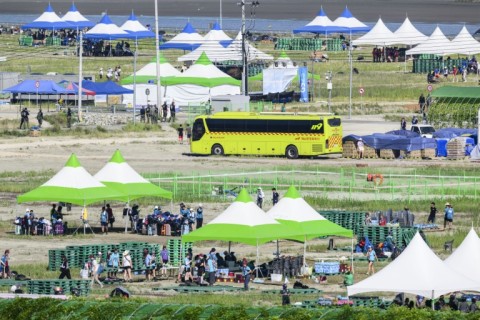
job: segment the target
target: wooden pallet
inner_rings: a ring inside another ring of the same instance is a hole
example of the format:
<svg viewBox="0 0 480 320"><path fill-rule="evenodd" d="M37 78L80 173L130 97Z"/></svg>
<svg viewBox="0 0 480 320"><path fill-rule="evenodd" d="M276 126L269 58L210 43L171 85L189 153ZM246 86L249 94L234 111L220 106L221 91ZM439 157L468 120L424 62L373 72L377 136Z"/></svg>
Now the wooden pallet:
<svg viewBox="0 0 480 320"><path fill-rule="evenodd" d="M465 158L465 140L461 139L451 139L447 144L447 159L450 160L464 160Z"/></svg>
<svg viewBox="0 0 480 320"><path fill-rule="evenodd" d="M289 289L291 295L292 294L305 294L320 293L323 291L313 288L310 288L306 289ZM277 289L279 290L262 290L261 293L268 294L279 294L281 290Z"/></svg>

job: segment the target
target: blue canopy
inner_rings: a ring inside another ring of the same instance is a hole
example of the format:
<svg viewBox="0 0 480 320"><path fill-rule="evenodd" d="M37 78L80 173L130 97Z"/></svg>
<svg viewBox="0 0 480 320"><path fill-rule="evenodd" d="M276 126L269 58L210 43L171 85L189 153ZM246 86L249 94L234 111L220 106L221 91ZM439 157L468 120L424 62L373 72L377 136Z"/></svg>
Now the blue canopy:
<svg viewBox="0 0 480 320"><path fill-rule="evenodd" d="M315 19L303 27L293 30L293 33L301 33L305 32L314 33L320 33L325 34L335 32L339 30L328 17L322 7L321 8L317 15Z"/></svg>
<svg viewBox="0 0 480 320"><path fill-rule="evenodd" d="M116 83L111 81L101 82L95 82L87 80L83 80L82 83L82 87L88 90L94 91L97 94L113 95L128 94L133 94L134 90L128 89L116 84Z"/></svg>
<svg viewBox="0 0 480 320"><path fill-rule="evenodd" d="M88 39L108 39L131 38L135 38L123 30L113 23L106 13L102 18L99 23L94 26L94 27L85 33L84 37Z"/></svg>
<svg viewBox="0 0 480 320"><path fill-rule="evenodd" d="M337 32L347 32L351 33L360 32L368 32L371 28L361 22L356 18L352 14L349 10L347 5L344 10L340 16L333 22L335 28Z"/></svg>
<svg viewBox="0 0 480 320"><path fill-rule="evenodd" d="M65 21L71 25L77 28L90 28L94 26L94 23L85 18L78 10L73 2L69 10L61 19Z"/></svg>
<svg viewBox="0 0 480 320"><path fill-rule="evenodd" d="M133 11L132 12L129 18L120 28L128 33L133 37L136 39L147 38L153 38L155 37L155 33L149 30L140 23L136 17Z"/></svg>
<svg viewBox="0 0 480 320"><path fill-rule="evenodd" d="M204 42L204 38L199 34L197 32L192 25L188 22L185 26L181 33L178 34L173 38L169 41L159 46L161 50L171 49L190 50L194 50L200 46Z"/></svg>
<svg viewBox="0 0 480 320"><path fill-rule="evenodd" d="M63 20L53 11L52 7L49 3L44 13L39 17L32 22L22 26L21 29L46 29L50 30L67 29L72 29L77 28L68 23Z"/></svg>
<svg viewBox="0 0 480 320"><path fill-rule="evenodd" d="M71 92L63 88L51 80L25 80L18 84L8 88L2 90L5 92L8 92L18 94L68 94ZM38 83L38 89L37 86L37 81Z"/></svg>

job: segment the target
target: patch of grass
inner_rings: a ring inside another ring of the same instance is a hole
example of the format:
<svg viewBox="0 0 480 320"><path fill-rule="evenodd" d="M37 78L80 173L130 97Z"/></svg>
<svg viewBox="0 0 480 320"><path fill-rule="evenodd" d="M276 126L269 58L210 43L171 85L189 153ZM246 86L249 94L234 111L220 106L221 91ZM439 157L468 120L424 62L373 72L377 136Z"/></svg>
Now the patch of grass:
<svg viewBox="0 0 480 320"><path fill-rule="evenodd" d="M60 112L58 113L51 113L44 116L44 120L51 124L53 126L66 127L67 123L67 118L65 113L64 112Z"/></svg>
<svg viewBox="0 0 480 320"><path fill-rule="evenodd" d="M163 130L160 125L142 123L138 123L132 124L134 123L130 122L129 123L124 126L123 126L122 130L125 132L148 132L155 131L153 132L163 131Z"/></svg>

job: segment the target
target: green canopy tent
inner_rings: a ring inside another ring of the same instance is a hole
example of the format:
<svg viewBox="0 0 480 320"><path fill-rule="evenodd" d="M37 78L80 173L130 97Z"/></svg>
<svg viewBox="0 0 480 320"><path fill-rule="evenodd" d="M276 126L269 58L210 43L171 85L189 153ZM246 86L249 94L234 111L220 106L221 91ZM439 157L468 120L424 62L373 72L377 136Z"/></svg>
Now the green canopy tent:
<svg viewBox="0 0 480 320"><path fill-rule="evenodd" d="M75 154L72 154L63 168L49 180L35 189L21 195L17 197L17 203L44 201L57 201L75 204L83 206L109 199L125 201L125 195L106 186L94 178L82 167Z"/></svg>
<svg viewBox="0 0 480 320"><path fill-rule="evenodd" d="M127 163L118 149L114 153L109 161L109 162L93 177L108 187L118 191L125 195L128 203L132 200L149 196L160 197L172 200L172 192L166 190L152 183L144 178L139 174ZM125 232L127 232L127 220L125 226Z"/></svg>
<svg viewBox="0 0 480 320"><path fill-rule="evenodd" d="M84 207L82 218L85 234L88 223L88 218L86 206L93 203L111 199L125 201L125 195L104 185L93 177L82 167L75 154L72 154L63 168L49 180L37 188L17 197L17 203L45 201L49 201L70 203L80 205Z"/></svg>
<svg viewBox="0 0 480 320"><path fill-rule="evenodd" d="M216 240L242 243L257 246L257 266L259 259L259 245L271 241L279 239L292 239L301 236L297 231L282 224L270 217L252 201L246 189L242 189L236 199L228 208L209 223L201 228L182 236L183 242L193 242L209 240L212 241Z"/></svg>
<svg viewBox="0 0 480 320"><path fill-rule="evenodd" d="M454 127L464 127L473 128L477 126L478 106L480 102L480 87L443 86L436 89L431 93L432 98L432 102L428 110L428 119L431 124L438 128L451 126Z"/></svg>
<svg viewBox="0 0 480 320"><path fill-rule="evenodd" d="M267 215L294 230L300 230L300 236L288 239L300 241L304 243L304 267L305 265L306 245L307 241L317 237L328 236L339 236L353 238L353 232L334 223L325 218L315 210L303 199L294 186L290 186L284 197L267 212Z"/></svg>

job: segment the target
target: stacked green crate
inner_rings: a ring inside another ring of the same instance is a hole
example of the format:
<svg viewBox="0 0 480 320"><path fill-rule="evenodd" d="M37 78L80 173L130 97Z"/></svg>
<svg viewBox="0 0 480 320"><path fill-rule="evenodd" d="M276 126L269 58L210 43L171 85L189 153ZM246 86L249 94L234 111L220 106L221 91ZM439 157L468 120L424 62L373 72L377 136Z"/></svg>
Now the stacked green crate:
<svg viewBox="0 0 480 320"><path fill-rule="evenodd" d="M375 245L384 242L389 232L391 232L394 241L396 245L402 247L407 246L415 234L416 230L415 228L388 227L388 226L362 226L357 234L358 238L366 237Z"/></svg>
<svg viewBox="0 0 480 320"><path fill-rule="evenodd" d="M338 211L317 211L327 219L347 229L352 230L354 234L358 234L359 227L363 226L367 212Z"/></svg>
<svg viewBox="0 0 480 320"><path fill-rule="evenodd" d="M90 291L91 287L91 280L63 280L58 279L54 280L30 280L27 285L28 293L33 294L55 294L55 288L62 288L65 295L66 294L70 294L72 289L78 289L81 295L88 295Z"/></svg>
<svg viewBox="0 0 480 320"><path fill-rule="evenodd" d="M69 264L70 267L74 267L77 266L78 257L77 253L71 250L64 250L54 249L48 251L49 262L48 266L48 270L53 271L59 270L62 263L62 258L61 260L62 255L65 255Z"/></svg>
<svg viewBox="0 0 480 320"><path fill-rule="evenodd" d="M188 250L188 249L192 249L192 244L191 242L187 242L183 243L181 239L169 239L167 243L167 248L169 252L170 258L169 256L170 264L175 266L178 265L182 264Z"/></svg>

